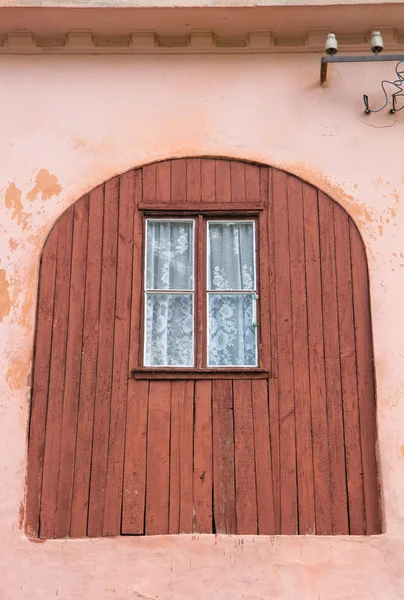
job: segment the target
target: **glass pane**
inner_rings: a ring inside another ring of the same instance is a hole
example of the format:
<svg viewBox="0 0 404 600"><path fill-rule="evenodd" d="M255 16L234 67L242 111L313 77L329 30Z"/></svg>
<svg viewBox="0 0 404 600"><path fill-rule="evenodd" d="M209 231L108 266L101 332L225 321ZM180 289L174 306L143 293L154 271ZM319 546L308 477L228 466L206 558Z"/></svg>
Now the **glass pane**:
<svg viewBox="0 0 404 600"><path fill-rule="evenodd" d="M185 295L179 294L146 294L145 355L145 366L193 366L194 361L193 334L194 325L193 310L193 296L189 294Z"/></svg>
<svg viewBox="0 0 404 600"><path fill-rule="evenodd" d="M208 290L232 290L255 289L254 262L254 227L252 222L243 223L231 222L227 223L219 222L209 222Z"/></svg>
<svg viewBox="0 0 404 600"><path fill-rule="evenodd" d="M146 248L146 289L183 290L193 290L193 258L194 254L193 229L193 222L175 221L161 221L147 220Z"/></svg>
<svg viewBox="0 0 404 600"><path fill-rule="evenodd" d="M256 366L257 362L256 335L256 328L252 324L252 304L253 300L251 294L237 294L229 295L209 294L208 302L209 310L209 316L208 331L209 339L208 360L209 366Z"/></svg>

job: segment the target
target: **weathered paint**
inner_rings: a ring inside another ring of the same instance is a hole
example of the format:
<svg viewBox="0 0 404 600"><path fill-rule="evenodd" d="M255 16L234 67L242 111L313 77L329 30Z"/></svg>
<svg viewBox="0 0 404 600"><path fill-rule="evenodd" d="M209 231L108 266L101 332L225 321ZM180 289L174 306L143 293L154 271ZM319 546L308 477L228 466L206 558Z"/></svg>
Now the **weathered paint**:
<svg viewBox="0 0 404 600"><path fill-rule="evenodd" d="M331 66L328 88L319 88L319 58L315 55L255 56L205 56L3 57L0 66L1 81L7 90L2 99L1 125L0 224L0 529L2 568L0 595L7 600L78 599L213 600L308 599L398 600L404 593L402 558L404 547L404 486L402 474L404 437L404 385L403 318L404 263L402 241L404 237L402 138L404 113L363 116L362 93L367 92L373 105L381 102L380 80L393 75L393 64ZM371 538L185 536L83 540L58 540L37 544L26 539L18 523L25 482L27 421L29 406L29 374L32 354L39 261L42 245L55 219L77 198L103 181L134 166L165 158L202 155L226 156L258 161L285 169L313 183L343 205L358 224L366 246L369 261L378 401L378 419L385 534Z"/></svg>

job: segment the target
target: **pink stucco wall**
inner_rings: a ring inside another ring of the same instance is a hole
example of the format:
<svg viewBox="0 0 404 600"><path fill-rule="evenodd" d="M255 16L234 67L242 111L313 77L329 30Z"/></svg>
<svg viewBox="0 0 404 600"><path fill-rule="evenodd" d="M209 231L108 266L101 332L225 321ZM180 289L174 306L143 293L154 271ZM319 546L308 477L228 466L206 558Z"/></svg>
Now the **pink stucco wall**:
<svg viewBox="0 0 404 600"><path fill-rule="evenodd" d="M404 287L404 191L403 146L404 112L393 116L386 111L366 117L362 111L361 96L366 91L372 100L381 100L379 81L393 72L393 64L331 66L329 88L319 88L319 57L314 55L192 56L57 56L43 57L5 56L0 59L2 93L0 163L0 600L80 599L95 600L256 600L265 598L311 600L395 600L404 597L403 569L404 537L404 336L403 313ZM46 235L61 212L85 192L115 174L157 159L195 155L229 156L258 161L288 170L321 188L346 207L361 229L369 260L378 400L378 419L385 534L373 538L188 536L33 542L26 539L21 527L26 461L26 438L39 257Z"/></svg>

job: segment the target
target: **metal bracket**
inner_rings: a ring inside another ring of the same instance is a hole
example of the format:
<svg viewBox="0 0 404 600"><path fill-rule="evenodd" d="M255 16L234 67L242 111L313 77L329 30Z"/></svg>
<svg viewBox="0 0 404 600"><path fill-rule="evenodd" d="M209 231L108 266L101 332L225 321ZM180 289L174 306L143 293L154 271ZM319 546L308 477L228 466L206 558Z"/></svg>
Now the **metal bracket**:
<svg viewBox="0 0 404 600"><path fill-rule="evenodd" d="M321 58L320 79L320 84L322 85L326 82L327 78L327 71L329 63L351 63L374 62L399 62L404 60L404 54L387 55L383 55L375 54L376 55L356 56L325 56Z"/></svg>

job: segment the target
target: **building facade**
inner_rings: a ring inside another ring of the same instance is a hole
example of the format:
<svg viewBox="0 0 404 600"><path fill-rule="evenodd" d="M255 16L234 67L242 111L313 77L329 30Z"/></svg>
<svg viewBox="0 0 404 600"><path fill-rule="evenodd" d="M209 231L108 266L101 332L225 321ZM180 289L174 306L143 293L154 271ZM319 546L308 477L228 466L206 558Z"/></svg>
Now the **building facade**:
<svg viewBox="0 0 404 600"><path fill-rule="evenodd" d="M2 91L0 309L1 377L1 590L3 598L202 599L206 598L397 599L402 597L404 414L402 406L403 368L401 303L404 288L402 126L401 97L396 62L329 63L326 82L320 83L320 63L327 34L334 30L342 56L370 56L371 30L381 30L385 54L404 55L404 11L401 3L210 2L2 2L0 60ZM384 106L382 80L397 81L385 86L389 104L378 112L364 112Z"/></svg>

